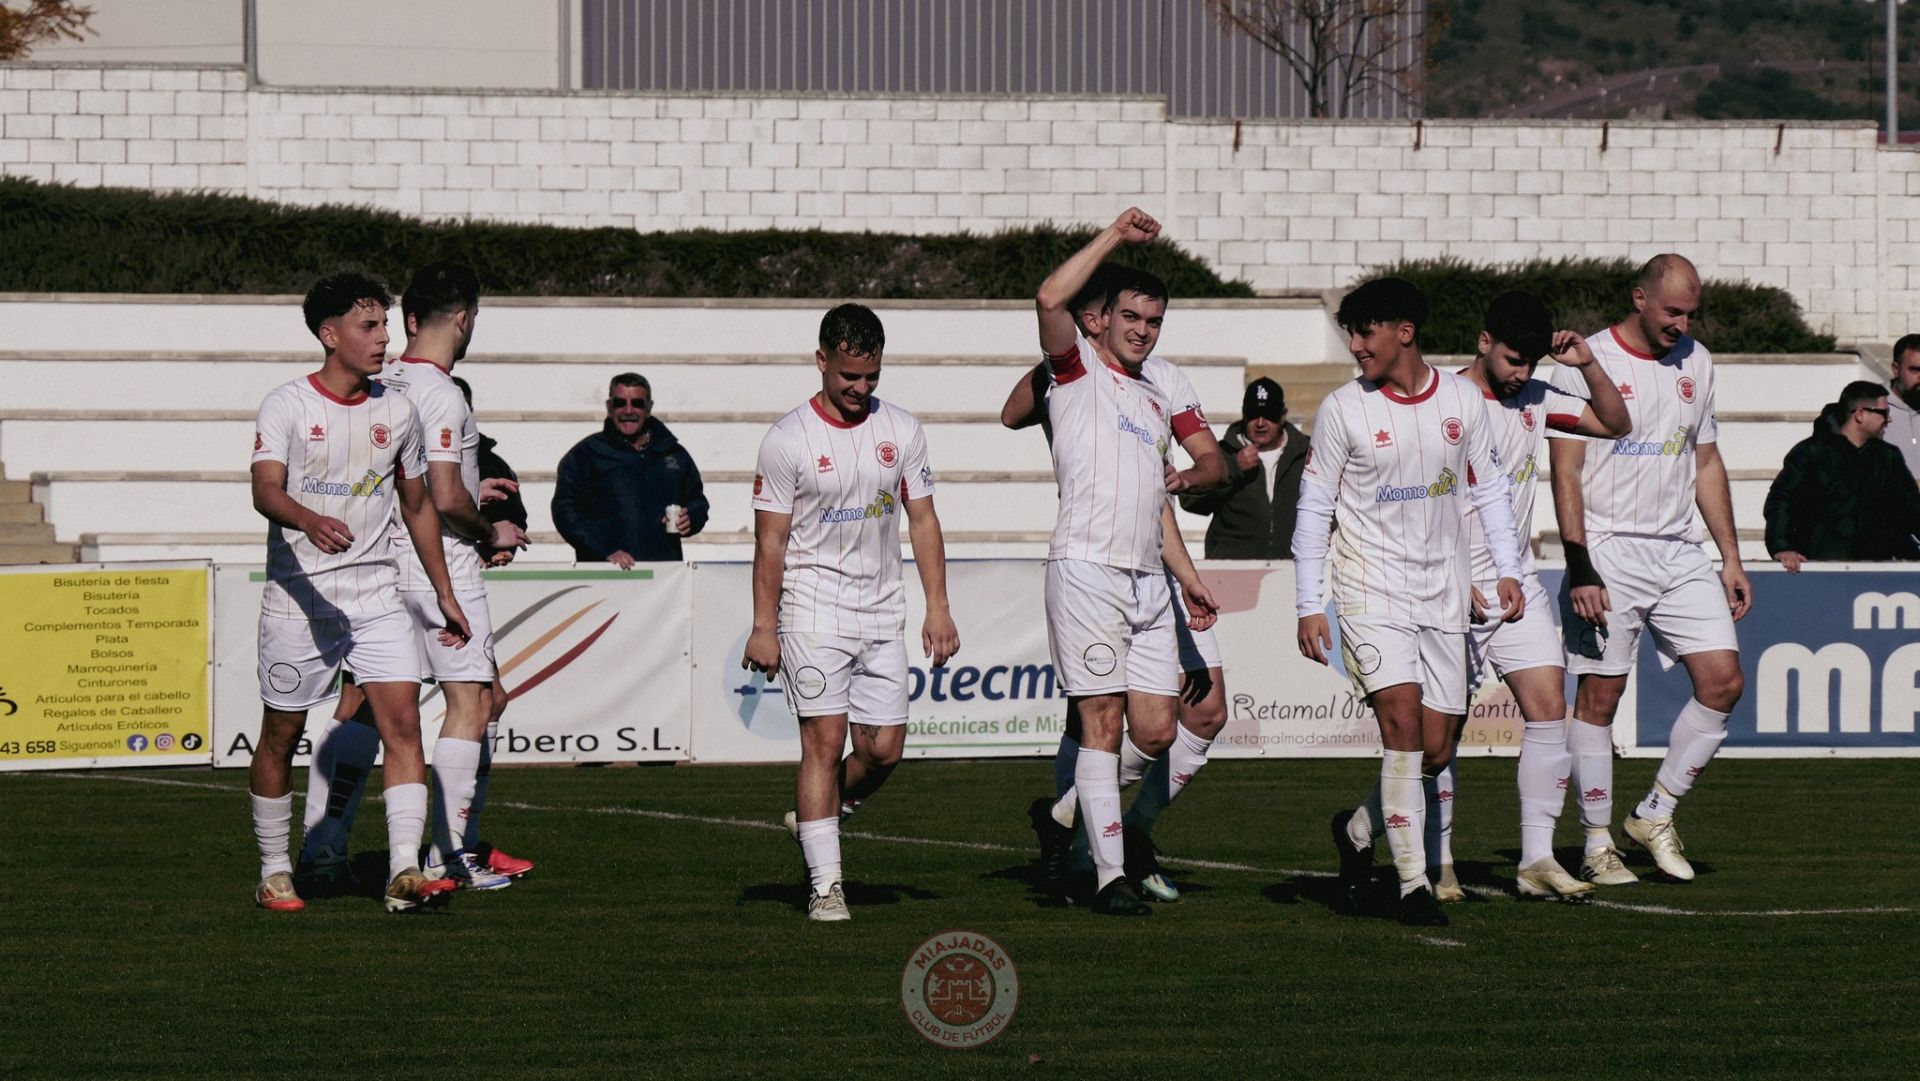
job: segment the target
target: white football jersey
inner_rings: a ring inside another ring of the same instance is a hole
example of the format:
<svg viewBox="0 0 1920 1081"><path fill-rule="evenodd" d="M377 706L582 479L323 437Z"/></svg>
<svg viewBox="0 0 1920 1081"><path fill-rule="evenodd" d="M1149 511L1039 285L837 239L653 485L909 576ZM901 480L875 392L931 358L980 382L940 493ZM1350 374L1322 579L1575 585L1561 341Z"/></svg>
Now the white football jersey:
<svg viewBox="0 0 1920 1081"><path fill-rule="evenodd" d="M1538 475L1545 451L1544 441L1549 430L1570 431L1578 424L1588 400L1569 394L1538 378L1529 380L1515 396L1503 400L1485 391L1485 411L1494 453L1512 483L1511 500L1520 547L1520 562L1523 575L1537 573L1531 545ZM1473 580L1477 583L1497 580L1499 576L1476 510L1469 500L1467 504L1471 542Z"/></svg>
<svg viewBox="0 0 1920 1081"><path fill-rule="evenodd" d="M287 465L287 494L302 507L345 523L354 539L347 552L323 553L301 532L270 522L263 611L271 616L306 619L374 615L401 610L391 530L397 504L395 484L400 477L421 478L427 468L418 418L410 402L373 380L367 393L351 399L337 398L310 375L279 386L265 397L258 413L252 462L277 461Z"/></svg>
<svg viewBox="0 0 1920 1081"><path fill-rule="evenodd" d="M1051 434L1050 446L1061 507L1047 558L1080 560L1123 569L1156 572L1162 570L1161 509L1166 500L1164 468L1175 431L1166 390L1143 374L1136 376L1104 361L1083 337L1069 354L1046 358L1052 384L1047 405ZM1173 373L1190 399L1191 384L1170 364L1154 370ZM1196 409L1182 414L1182 425L1205 425Z"/></svg>
<svg viewBox="0 0 1920 1081"><path fill-rule="evenodd" d="M1709 351L1691 337L1683 337L1665 357L1657 358L1629 349L1611 327L1586 339L1599 364L1619 388L1631 418L1631 431L1619 440L1587 439L1581 485L1589 543L1612 533L1700 541L1695 524L1696 444L1717 443L1714 369ZM1559 389L1583 397L1584 377L1577 369L1559 368L1550 377ZM1554 432L1554 438L1584 438L1571 433Z"/></svg>
<svg viewBox="0 0 1920 1081"><path fill-rule="evenodd" d="M849 427L830 415L813 399L785 415L769 430L760 447L752 498L753 508L793 516L784 565L777 629L783 633L804 632L871 641L903 637L905 613L900 532L905 523L904 500L930 498L934 489L924 433L917 420L905 410L874 397L867 418Z"/></svg>
<svg viewBox="0 0 1920 1081"><path fill-rule="evenodd" d="M459 463L461 482L478 508L480 496L479 433L471 411L451 375L430 361L404 357L388 361L382 379L391 391L404 395L420 417L426 460ZM457 534L442 522L442 545L452 586L458 593L483 590L482 565L475 542ZM392 531L399 571L400 588L404 591L429 591L433 588L413 546L402 518L396 516Z"/></svg>
<svg viewBox="0 0 1920 1081"><path fill-rule="evenodd" d="M1462 377L1436 370L1426 388L1411 398L1357 378L1328 395L1318 410L1302 482L1333 491L1336 529L1332 542L1334 595L1338 615L1365 615L1400 619L1422 627L1462 633L1468 622L1467 489L1470 475L1499 475L1481 389Z"/></svg>

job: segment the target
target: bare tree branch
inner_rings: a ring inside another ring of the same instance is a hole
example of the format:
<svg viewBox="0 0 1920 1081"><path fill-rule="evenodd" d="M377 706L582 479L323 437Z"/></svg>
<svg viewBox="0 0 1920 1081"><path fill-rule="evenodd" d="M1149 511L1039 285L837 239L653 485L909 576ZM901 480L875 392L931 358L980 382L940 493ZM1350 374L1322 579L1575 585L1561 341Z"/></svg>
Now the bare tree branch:
<svg viewBox="0 0 1920 1081"><path fill-rule="evenodd" d="M1280 58L1306 95L1309 116L1349 116L1365 93L1378 90L1398 102L1417 103L1426 54L1446 17L1440 0L1206 0L1207 7L1227 31L1247 35Z"/></svg>
<svg viewBox="0 0 1920 1081"><path fill-rule="evenodd" d="M65 39L80 42L89 31L87 23L93 12L90 7L82 6L72 0L28 0L24 3L0 4L0 62L27 58L34 46L45 41Z"/></svg>

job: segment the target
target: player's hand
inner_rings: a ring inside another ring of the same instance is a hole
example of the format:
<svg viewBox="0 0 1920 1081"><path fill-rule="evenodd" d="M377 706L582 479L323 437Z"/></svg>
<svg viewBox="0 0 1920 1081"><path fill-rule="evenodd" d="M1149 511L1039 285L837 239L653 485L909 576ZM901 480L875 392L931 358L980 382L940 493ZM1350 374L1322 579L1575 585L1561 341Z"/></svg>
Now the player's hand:
<svg viewBox="0 0 1920 1081"><path fill-rule="evenodd" d="M662 524L670 531L680 536L684 537L691 534L691 527L690 516L684 508L679 511L677 516L671 520L663 513L661 520Z"/></svg>
<svg viewBox="0 0 1920 1081"><path fill-rule="evenodd" d="M771 629L760 630L756 629L750 636L746 644L741 664L743 669L764 673L769 681L776 679L780 668L780 648L776 632Z"/></svg>
<svg viewBox="0 0 1920 1081"><path fill-rule="evenodd" d="M606 556L606 561L614 565L621 570L630 570L636 562L632 556L623 550L618 550Z"/></svg>
<svg viewBox="0 0 1920 1081"><path fill-rule="evenodd" d="M445 621L445 625L437 634L442 645L457 649L464 648L472 638L471 626L456 600L451 594L437 597L438 605Z"/></svg>
<svg viewBox="0 0 1920 1081"><path fill-rule="evenodd" d="M1774 558L1784 569L1791 573L1797 573L1805 561L1805 557L1796 551L1782 551L1775 554Z"/></svg>
<svg viewBox="0 0 1920 1081"><path fill-rule="evenodd" d="M1112 228L1118 232L1123 242L1133 244L1149 242L1159 235L1161 227L1158 221L1136 207L1130 207L1114 221Z"/></svg>
<svg viewBox="0 0 1920 1081"><path fill-rule="evenodd" d="M1218 603L1203 582L1197 579L1192 584L1182 583L1182 596L1185 604L1188 627L1194 631L1206 631L1218 621Z"/></svg>
<svg viewBox="0 0 1920 1081"><path fill-rule="evenodd" d="M1205 668L1184 672L1179 699L1189 705L1198 705L1210 694L1214 684L1210 671Z"/></svg>
<svg viewBox="0 0 1920 1081"><path fill-rule="evenodd" d="M1304 657L1322 664L1328 663L1328 652L1332 649L1333 644L1326 616L1321 613L1299 618L1297 633L1297 641L1300 652Z"/></svg>
<svg viewBox="0 0 1920 1081"><path fill-rule="evenodd" d="M480 504L503 501L520 490L517 481L505 478L493 478L480 481Z"/></svg>
<svg viewBox="0 0 1920 1081"><path fill-rule="evenodd" d="M1171 495L1189 490L1190 483L1185 476L1170 463L1163 462L1163 474L1166 492Z"/></svg>
<svg viewBox="0 0 1920 1081"><path fill-rule="evenodd" d="M505 567L513 561L516 553L512 549L492 550L486 556L486 567Z"/></svg>
<svg viewBox="0 0 1920 1081"><path fill-rule="evenodd" d="M1571 606L1578 617L1593 626L1603 628L1607 626L1607 612L1611 609L1609 592L1604 586L1584 586L1572 589L1570 593Z"/></svg>
<svg viewBox="0 0 1920 1081"><path fill-rule="evenodd" d="M1583 336L1573 330L1561 330L1554 333L1551 343L1550 350L1556 362L1563 366L1576 369L1584 368L1595 362L1595 357Z"/></svg>
<svg viewBox="0 0 1920 1081"><path fill-rule="evenodd" d="M489 546L495 549L509 551L526 548L529 543L527 535L521 527L511 521L501 521L493 524Z"/></svg>
<svg viewBox="0 0 1920 1081"><path fill-rule="evenodd" d="M949 612L945 608L935 609L930 608L923 624L922 638L923 650L934 667L944 666L960 649L959 635Z"/></svg>
<svg viewBox="0 0 1920 1081"><path fill-rule="evenodd" d="M1741 620L1752 609L1753 587L1742 566L1738 564L1728 564L1722 568L1721 576L1726 589L1730 612L1736 622Z"/></svg>
<svg viewBox="0 0 1920 1081"><path fill-rule="evenodd" d="M1511 578L1501 578L1496 586L1501 608L1502 622L1513 622L1521 619L1524 615L1526 606L1524 592L1519 582Z"/></svg>
<svg viewBox="0 0 1920 1081"><path fill-rule="evenodd" d="M1470 588L1470 621L1475 624L1484 624L1487 620L1487 613L1488 601L1477 588Z"/></svg>
<svg viewBox="0 0 1920 1081"><path fill-rule="evenodd" d="M1235 451L1234 460L1239 469L1244 472L1251 472L1259 466L1259 450L1250 443Z"/></svg>
<svg viewBox="0 0 1920 1081"><path fill-rule="evenodd" d="M302 531L313 545L323 553L336 554L347 551L355 541L351 531L343 521L331 517L316 515Z"/></svg>

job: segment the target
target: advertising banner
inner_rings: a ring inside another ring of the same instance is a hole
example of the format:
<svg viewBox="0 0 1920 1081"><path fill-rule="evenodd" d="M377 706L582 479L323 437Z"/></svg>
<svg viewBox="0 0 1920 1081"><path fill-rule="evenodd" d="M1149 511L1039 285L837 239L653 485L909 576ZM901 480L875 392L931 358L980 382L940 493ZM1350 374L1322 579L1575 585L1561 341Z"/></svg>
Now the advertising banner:
<svg viewBox="0 0 1920 1081"><path fill-rule="evenodd" d="M1722 755L1920 755L1915 716L1920 714L1920 575L1879 565L1808 565L1799 573L1749 568L1755 595L1750 615L1736 625L1746 690L1730 716ZM1691 684L1681 666L1662 673L1650 644L1643 644L1639 660L1638 744L1656 754L1665 748L1675 718L1691 696Z"/></svg>
<svg viewBox="0 0 1920 1081"><path fill-rule="evenodd" d="M1039 561L957 561L948 564L948 593L961 640L961 653L945 668L931 670L920 643L925 604L911 561L904 570L907 600L906 639L909 666L909 725L905 754L909 757L978 757L1053 754L1064 723L1065 698L1060 694L1049 657L1044 608L1044 564ZM694 567L693 753L700 762L798 762L798 727L779 683L739 667L753 619L750 563L702 563Z"/></svg>
<svg viewBox="0 0 1920 1081"><path fill-rule="evenodd" d="M676 564L637 565L633 570L554 567L486 571L489 605L495 629L492 646L510 702L492 748L497 763L647 761L679 761L689 757L688 656L692 606L689 568ZM257 671L257 625L264 574L259 566L221 565L217 570L215 765L243 766L250 762L261 712ZM429 753L445 718L444 698L429 684L421 703L422 734ZM308 711L308 734L316 733L334 711L332 699ZM312 747L309 738L299 748L302 763Z"/></svg>
<svg viewBox="0 0 1920 1081"><path fill-rule="evenodd" d="M72 767L204 764L209 760L209 569L206 563L0 567L0 770L34 770Z"/></svg>

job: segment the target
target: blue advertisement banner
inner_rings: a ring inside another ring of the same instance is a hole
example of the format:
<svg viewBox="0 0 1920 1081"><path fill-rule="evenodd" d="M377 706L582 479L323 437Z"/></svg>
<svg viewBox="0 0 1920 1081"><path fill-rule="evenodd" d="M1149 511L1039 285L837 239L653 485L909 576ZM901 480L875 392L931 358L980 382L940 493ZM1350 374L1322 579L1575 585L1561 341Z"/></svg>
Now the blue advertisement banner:
<svg viewBox="0 0 1920 1081"><path fill-rule="evenodd" d="M1762 748L1920 754L1916 725L1920 704L1920 569L1890 570L1884 564L1869 569L1809 565L1799 573L1749 568L1756 600L1752 611L1737 627L1746 690L1730 718L1726 749ZM1643 642L1638 661L1637 744L1642 747L1665 747L1675 717L1692 692L1683 667L1662 672L1651 643Z"/></svg>

